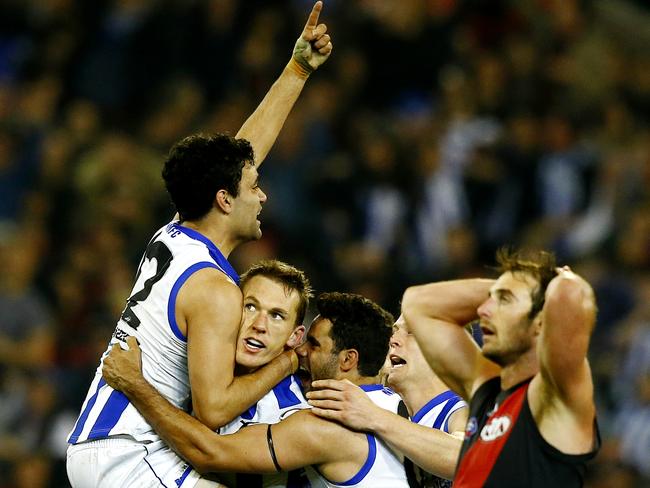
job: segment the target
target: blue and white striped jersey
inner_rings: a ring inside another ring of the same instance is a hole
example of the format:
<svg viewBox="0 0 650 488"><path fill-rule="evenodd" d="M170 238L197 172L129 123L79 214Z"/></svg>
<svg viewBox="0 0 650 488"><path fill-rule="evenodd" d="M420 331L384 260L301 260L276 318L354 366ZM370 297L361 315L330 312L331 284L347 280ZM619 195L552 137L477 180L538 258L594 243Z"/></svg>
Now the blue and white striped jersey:
<svg viewBox="0 0 650 488"><path fill-rule="evenodd" d="M190 389L187 361L187 341L179 329L175 315L176 299L181 288L190 276L199 270L210 267L222 271L236 287L240 278L215 245L203 235L176 222L171 222L156 233L148 244L138 270L132 293L120 318L108 348L102 357L76 423L68 439L71 444L118 435L127 435L139 441L157 440L158 436L122 393L114 390L106 384L101 375L103 359L114 343L123 342L129 336L136 336L142 351L142 366L144 377L174 405L187 411L189 407Z"/></svg>

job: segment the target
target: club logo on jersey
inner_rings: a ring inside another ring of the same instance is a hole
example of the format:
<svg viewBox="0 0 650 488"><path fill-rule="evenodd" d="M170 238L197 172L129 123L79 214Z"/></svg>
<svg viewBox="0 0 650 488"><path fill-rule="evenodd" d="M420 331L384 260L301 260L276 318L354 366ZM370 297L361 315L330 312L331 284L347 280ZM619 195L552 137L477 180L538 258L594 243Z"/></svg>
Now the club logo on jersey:
<svg viewBox="0 0 650 488"><path fill-rule="evenodd" d="M491 418L481 431L480 438L485 442L490 442L495 440L507 433L513 423L509 415L504 415L497 417Z"/></svg>
<svg viewBox="0 0 650 488"><path fill-rule="evenodd" d="M468 421L466 427L465 435L465 439L469 439L470 438L477 432L478 424L476 417L472 417L468 419Z"/></svg>

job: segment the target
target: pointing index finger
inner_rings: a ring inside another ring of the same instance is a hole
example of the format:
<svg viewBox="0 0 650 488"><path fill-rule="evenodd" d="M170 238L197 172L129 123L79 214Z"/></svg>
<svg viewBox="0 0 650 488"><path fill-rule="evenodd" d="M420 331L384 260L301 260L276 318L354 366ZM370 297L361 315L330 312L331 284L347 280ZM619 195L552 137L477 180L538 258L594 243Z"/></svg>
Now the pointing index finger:
<svg viewBox="0 0 650 488"><path fill-rule="evenodd" d="M322 9L323 3L319 0L314 5L307 21L304 28L303 33L303 38L305 35L310 36L313 29L318 25L318 21L320 13Z"/></svg>

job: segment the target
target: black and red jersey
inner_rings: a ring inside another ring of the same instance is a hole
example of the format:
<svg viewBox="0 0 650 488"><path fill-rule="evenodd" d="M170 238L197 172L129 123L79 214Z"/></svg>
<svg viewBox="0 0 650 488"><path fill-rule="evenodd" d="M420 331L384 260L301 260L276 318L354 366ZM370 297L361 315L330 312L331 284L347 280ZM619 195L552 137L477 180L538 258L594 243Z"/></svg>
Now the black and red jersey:
<svg viewBox="0 0 650 488"><path fill-rule="evenodd" d="M500 487L556 488L582 486L587 462L594 457L601 445L597 426L595 423L596 448L589 453L581 455L564 454L544 440L539 431L530 410L527 393L531 378L503 392L500 386L500 378L496 377L481 385L471 400L469 418L454 481L454 487Z"/></svg>

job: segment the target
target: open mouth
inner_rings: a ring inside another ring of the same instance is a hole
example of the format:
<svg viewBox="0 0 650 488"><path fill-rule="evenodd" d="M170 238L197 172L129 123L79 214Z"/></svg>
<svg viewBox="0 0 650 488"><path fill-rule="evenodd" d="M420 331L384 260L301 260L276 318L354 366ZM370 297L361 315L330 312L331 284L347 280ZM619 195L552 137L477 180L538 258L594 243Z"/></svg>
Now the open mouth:
<svg viewBox="0 0 650 488"><path fill-rule="evenodd" d="M243 341L245 345L247 350L254 352L255 352L259 351L267 347L260 341L252 338L248 338Z"/></svg>
<svg viewBox="0 0 650 488"><path fill-rule="evenodd" d="M396 355L390 355L389 358L391 365L392 368L398 368L403 366L407 364L407 362L402 358Z"/></svg>
<svg viewBox="0 0 650 488"><path fill-rule="evenodd" d="M483 336L490 336L494 335L494 331L484 326L481 326L480 328Z"/></svg>

